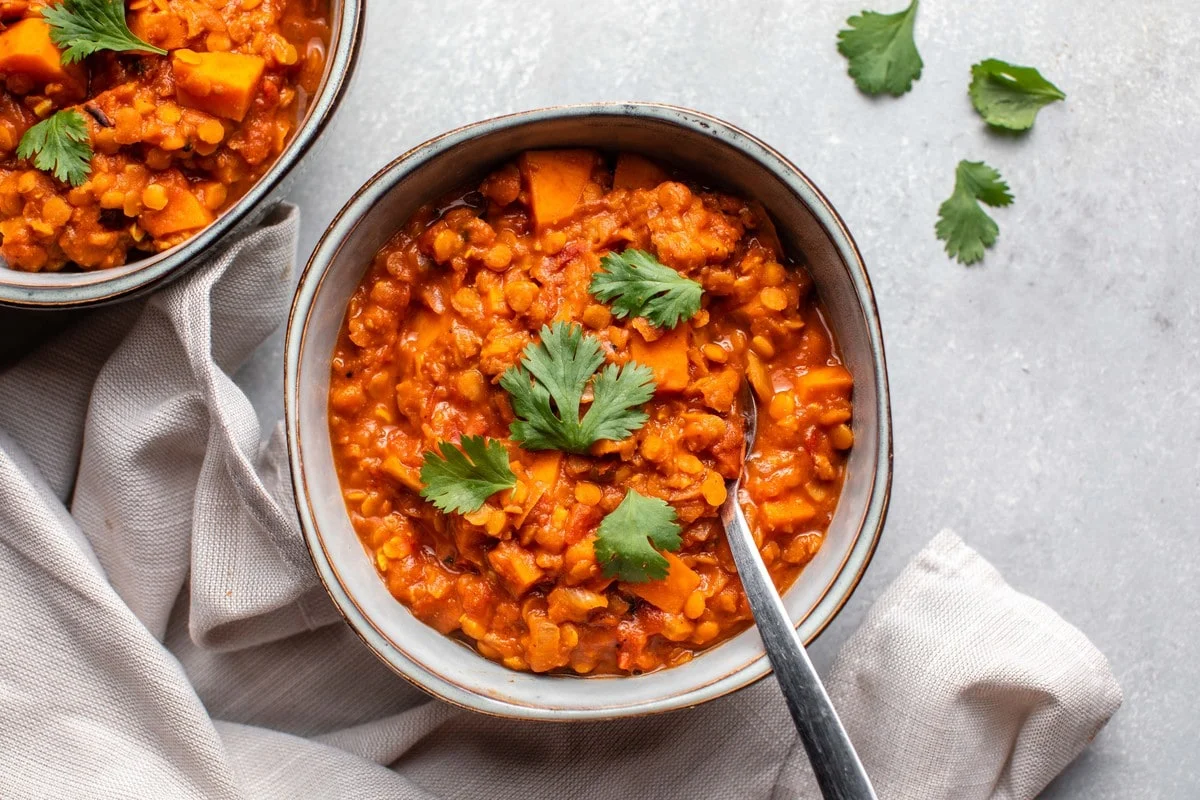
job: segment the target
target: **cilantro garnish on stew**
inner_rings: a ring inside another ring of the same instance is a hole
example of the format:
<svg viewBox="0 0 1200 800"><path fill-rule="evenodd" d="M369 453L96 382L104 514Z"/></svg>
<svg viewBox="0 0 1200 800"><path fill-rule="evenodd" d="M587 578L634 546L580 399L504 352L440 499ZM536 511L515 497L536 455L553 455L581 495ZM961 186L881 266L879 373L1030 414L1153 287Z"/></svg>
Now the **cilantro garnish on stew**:
<svg viewBox="0 0 1200 800"><path fill-rule="evenodd" d="M849 28L838 32L838 51L849 60L849 74L856 82L860 90L873 96L886 92L898 97L910 90L914 81L922 75L923 62L914 42L914 25L919 0L913 0L906 10L892 14L883 14L872 11L863 11L861 15L850 17L847 21Z"/></svg>
<svg viewBox="0 0 1200 800"><path fill-rule="evenodd" d="M515 486L516 478L510 467L507 451L500 442L479 436L463 436L460 443L461 449L448 442L439 442L440 456L432 451L425 452L420 478L425 487L419 493L441 511L467 514L476 511L495 493Z"/></svg>
<svg viewBox="0 0 1200 800"><path fill-rule="evenodd" d="M53 42L63 49L62 62L68 64L78 61L96 52L104 50L121 51L137 51L165 55L167 51L152 45L135 36L127 25L124 0L64 0L59 4L42 7L41 14L51 28L50 35Z"/></svg>
<svg viewBox="0 0 1200 800"><path fill-rule="evenodd" d="M600 522L594 547L596 556L605 577L615 577L624 582L643 582L665 578L670 566L659 550L675 551L681 548L680 528L675 510L663 500L644 496L631 488L621 503Z"/></svg>
<svg viewBox="0 0 1200 800"><path fill-rule="evenodd" d="M642 316L658 328L672 328L695 315L700 310L702 291L701 285L660 262L651 253L631 248L621 253L609 253L602 258L600 271L595 274L589 287L590 293L602 302L611 303L614 315L619 318Z"/></svg>
<svg viewBox="0 0 1200 800"><path fill-rule="evenodd" d="M980 207L980 202L995 207L1007 206L1014 200L1008 186L997 171L981 162L964 161L957 166L954 194L939 207L939 220L935 228L938 238L946 242L945 250L952 257L956 257L962 264L969 265L982 260L985 249L995 242L999 233L998 224Z"/></svg>
<svg viewBox="0 0 1200 800"><path fill-rule="evenodd" d="M1037 69L1013 65L997 59L988 59L972 67L972 79L969 89L970 97L975 108L989 125L1016 131L1028 130L1032 126L1039 110L1048 104L1065 99L1066 95L1057 87L1044 78Z"/></svg>
<svg viewBox="0 0 1200 800"><path fill-rule="evenodd" d="M558 450L584 454L595 441L624 439L646 424L647 414L638 407L651 399L656 387L652 370L641 364L630 362L622 367L610 363L597 373L605 358L600 342L576 325L557 322L551 327L543 326L540 332L541 342L526 345L519 366L510 367L501 377L500 384L510 395L513 410L518 419L511 423L510 430L513 439L529 450ZM581 419L580 407L589 384L592 395L590 406Z"/></svg>
<svg viewBox="0 0 1200 800"><path fill-rule="evenodd" d="M33 165L40 170L50 172L58 179L77 187L86 181L91 169L90 163L93 153L90 142L90 134L84 115L77 110L62 110L28 129L19 142L17 152L19 158L32 160Z"/></svg>

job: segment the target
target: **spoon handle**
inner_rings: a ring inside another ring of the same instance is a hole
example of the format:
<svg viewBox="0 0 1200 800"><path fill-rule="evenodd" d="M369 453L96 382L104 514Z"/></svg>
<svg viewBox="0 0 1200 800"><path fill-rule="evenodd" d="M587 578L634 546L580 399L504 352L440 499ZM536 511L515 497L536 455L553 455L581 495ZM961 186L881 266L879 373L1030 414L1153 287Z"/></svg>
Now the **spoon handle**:
<svg viewBox="0 0 1200 800"><path fill-rule="evenodd" d="M875 800L876 796L868 777L806 652L760 555L739 503L736 483L730 494L732 502L726 502L722 509L722 516L731 550L765 648L824 797L839 800Z"/></svg>

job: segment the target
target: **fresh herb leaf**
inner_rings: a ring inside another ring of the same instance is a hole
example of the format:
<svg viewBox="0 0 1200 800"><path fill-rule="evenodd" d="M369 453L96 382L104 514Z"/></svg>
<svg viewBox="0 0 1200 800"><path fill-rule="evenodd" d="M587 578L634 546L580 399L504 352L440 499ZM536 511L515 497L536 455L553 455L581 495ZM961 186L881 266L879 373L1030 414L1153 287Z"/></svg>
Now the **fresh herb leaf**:
<svg viewBox="0 0 1200 800"><path fill-rule="evenodd" d="M602 302L611 304L615 316L621 318L642 316L659 328L669 329L691 318L700 310L702 291L701 285L660 262L651 254L643 250L631 249L619 254L610 252L601 261L601 270L595 274L589 287L590 293Z"/></svg>
<svg viewBox="0 0 1200 800"><path fill-rule="evenodd" d="M985 249L995 242L999 233L998 224L980 207L980 202L995 207L1007 206L1014 200L1008 186L997 171L981 162L963 161L957 166L954 193L939 207L939 220L936 226L937 237L946 242L946 252L967 266L983 259Z"/></svg>
<svg viewBox="0 0 1200 800"><path fill-rule="evenodd" d="M501 376L500 385L510 394L513 411L518 418L509 426L512 438L528 450L558 450L584 454L596 440L623 440L645 424L648 415L637 407L650 400L656 387L651 369L633 361L621 367L611 363L595 374L605 359L599 340L583 333L579 326L557 321L552 327L542 326L540 343L531 343L524 349L520 366L512 366ZM590 407L580 420L580 405L590 381L593 397Z"/></svg>
<svg viewBox="0 0 1200 800"><path fill-rule="evenodd" d="M972 67L972 79L969 89L970 97L975 108L989 125L1016 131L1028 130L1033 124L1038 111L1049 103L1066 99L1066 95L1057 87L1044 78L1035 68L1016 66L997 59L988 59Z"/></svg>
<svg viewBox="0 0 1200 800"><path fill-rule="evenodd" d="M78 186L86 181L91 170L90 163L93 153L90 142L90 134L84 115L77 110L62 110L28 129L19 142L17 152L19 158L30 160L36 169L52 173L59 180Z"/></svg>
<svg viewBox="0 0 1200 800"><path fill-rule="evenodd" d="M65 64L73 63L101 50L124 51L138 51L166 55L167 51L149 44L133 34L127 25L124 0L64 0L60 4L41 7L41 14L51 28L50 35L53 42L63 49L61 60Z"/></svg>
<svg viewBox="0 0 1200 800"><path fill-rule="evenodd" d="M599 525L594 546L597 562L602 566L604 577L615 577L624 582L643 582L665 578L670 566L659 550L675 551L681 548L680 529L675 510L663 500L643 496L631 488L619 506L606 516Z"/></svg>
<svg viewBox="0 0 1200 800"><path fill-rule="evenodd" d="M507 451L498 440L486 440L480 436L463 436L460 443L461 449L448 442L439 442L440 456L432 451L425 452L420 478L425 487L419 493L444 512L471 513L478 510L496 492L513 487L516 483L516 478L510 467Z"/></svg>
<svg viewBox="0 0 1200 800"><path fill-rule="evenodd" d="M847 20L848 28L838 32L838 51L849 60L849 74L856 82L860 90L872 96L887 92L897 97L911 90L913 82L920 77L924 65L915 44L913 30L919 0L913 0L906 10L892 14L865 11Z"/></svg>

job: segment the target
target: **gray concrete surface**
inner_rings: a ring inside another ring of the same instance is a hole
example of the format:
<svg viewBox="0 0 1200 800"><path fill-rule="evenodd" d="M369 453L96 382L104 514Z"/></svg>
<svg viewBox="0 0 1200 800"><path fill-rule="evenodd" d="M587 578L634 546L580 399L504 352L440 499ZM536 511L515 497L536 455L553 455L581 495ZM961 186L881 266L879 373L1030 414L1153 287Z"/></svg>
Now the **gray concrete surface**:
<svg viewBox="0 0 1200 800"><path fill-rule="evenodd" d="M741 125L791 156L832 199L862 246L878 295L889 354L896 436L895 485L890 519L875 561L854 598L813 650L823 667L911 555L941 528L953 529L994 563L1014 586L1044 601L1085 632L1109 658L1125 692L1125 705L1089 749L1045 794L1055 798L1183 798L1200 796L1196 686L1200 675L1200 282L1196 235L1200 157L1200 7L1192 0L924 0L916 28L926 72L909 96L875 101L858 94L833 46L837 30L864 0L824 2L504 2L500 0L372 0L359 76L334 126L294 179L291 197L304 211L303 256L353 189L396 154L451 127L499 114L551 104L603 100L653 100L692 106ZM982 266L967 269L946 259L932 232L938 206L952 189L954 165L962 158L987 160L1009 180L1017 202L993 213L1002 235ZM1034 130L1021 138L992 134L973 112L966 94L970 65L989 56L1037 66L1070 97L1042 112ZM270 425L281 416L280 340L276 336L238 376ZM25 329L28 319L6 315L0 329Z"/></svg>

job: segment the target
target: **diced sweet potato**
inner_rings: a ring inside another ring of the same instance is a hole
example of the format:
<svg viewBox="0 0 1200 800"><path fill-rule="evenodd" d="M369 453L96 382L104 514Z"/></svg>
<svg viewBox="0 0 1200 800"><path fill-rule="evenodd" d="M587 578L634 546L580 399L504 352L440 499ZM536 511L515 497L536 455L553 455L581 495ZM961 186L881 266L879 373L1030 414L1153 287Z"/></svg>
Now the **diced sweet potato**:
<svg viewBox="0 0 1200 800"><path fill-rule="evenodd" d="M86 86L86 74L81 64L64 65L61 61L61 52L51 39L49 26L41 17L30 17L14 24L0 34L0 74L24 76L40 84L58 83L78 90Z"/></svg>
<svg viewBox="0 0 1200 800"><path fill-rule="evenodd" d="M529 514L547 492L552 492L556 485L560 475L560 468L563 457L562 451L544 451L535 455L533 464L529 471L532 482L522 506L522 511L514 520L514 527L519 528L523 525Z"/></svg>
<svg viewBox="0 0 1200 800"><path fill-rule="evenodd" d="M623 153L618 156L614 173L613 184L614 189L634 190L639 189L651 189L668 180L669 176L664 170L652 161L642 156L629 153Z"/></svg>
<svg viewBox="0 0 1200 800"><path fill-rule="evenodd" d="M811 369L797 380L796 387L801 397L805 400L836 394L849 394L853 386L853 379L850 373L842 366L825 366Z"/></svg>
<svg viewBox="0 0 1200 800"><path fill-rule="evenodd" d="M563 453L559 451L544 451L535 456L531 471L533 479L545 486L549 490L554 488L560 476L560 469L563 459Z"/></svg>
<svg viewBox="0 0 1200 800"><path fill-rule="evenodd" d="M161 10L152 3L143 8L129 11L128 20L130 29L139 39L166 50L176 50L186 46L189 39L186 19L181 14Z"/></svg>
<svg viewBox="0 0 1200 800"><path fill-rule="evenodd" d="M681 613L689 596L700 584L700 576L673 553L663 553L669 564L669 573L664 579L637 584L623 584L623 588L661 609L669 613L676 614Z"/></svg>
<svg viewBox="0 0 1200 800"><path fill-rule="evenodd" d="M540 229L557 223L571 216L579 204L595 163L595 154L589 150L550 150L525 152L519 159L519 166L523 181L528 190L533 218L536 228Z"/></svg>
<svg viewBox="0 0 1200 800"><path fill-rule="evenodd" d="M638 331L631 334L631 352L634 360L651 368L654 373L658 391L681 391L687 387L689 379L689 363L687 350L689 345L690 327L685 324L665 332L653 342L648 342Z"/></svg>
<svg viewBox="0 0 1200 800"><path fill-rule="evenodd" d="M795 532L798 527L809 522L815 517L816 511L814 507L805 501L796 498L789 500L765 502L761 507L762 518L767 526L775 531Z"/></svg>
<svg viewBox="0 0 1200 800"><path fill-rule="evenodd" d="M198 53L187 49L175 51L172 55L172 70L175 78L177 100L181 105L231 120L242 121L248 112L256 94L265 68L265 60L258 56L226 52L210 52Z"/></svg>
<svg viewBox="0 0 1200 800"><path fill-rule="evenodd" d="M157 239L178 233L198 230L210 224L215 218L213 214L192 191L186 179L178 173L168 173L157 179L156 183L166 189L166 204L161 210L145 209L139 217L139 225Z"/></svg>
<svg viewBox="0 0 1200 800"><path fill-rule="evenodd" d="M520 597L544 576L544 571L536 564L534 555L511 540L502 542L489 552L487 557L489 563L505 582L514 596Z"/></svg>

